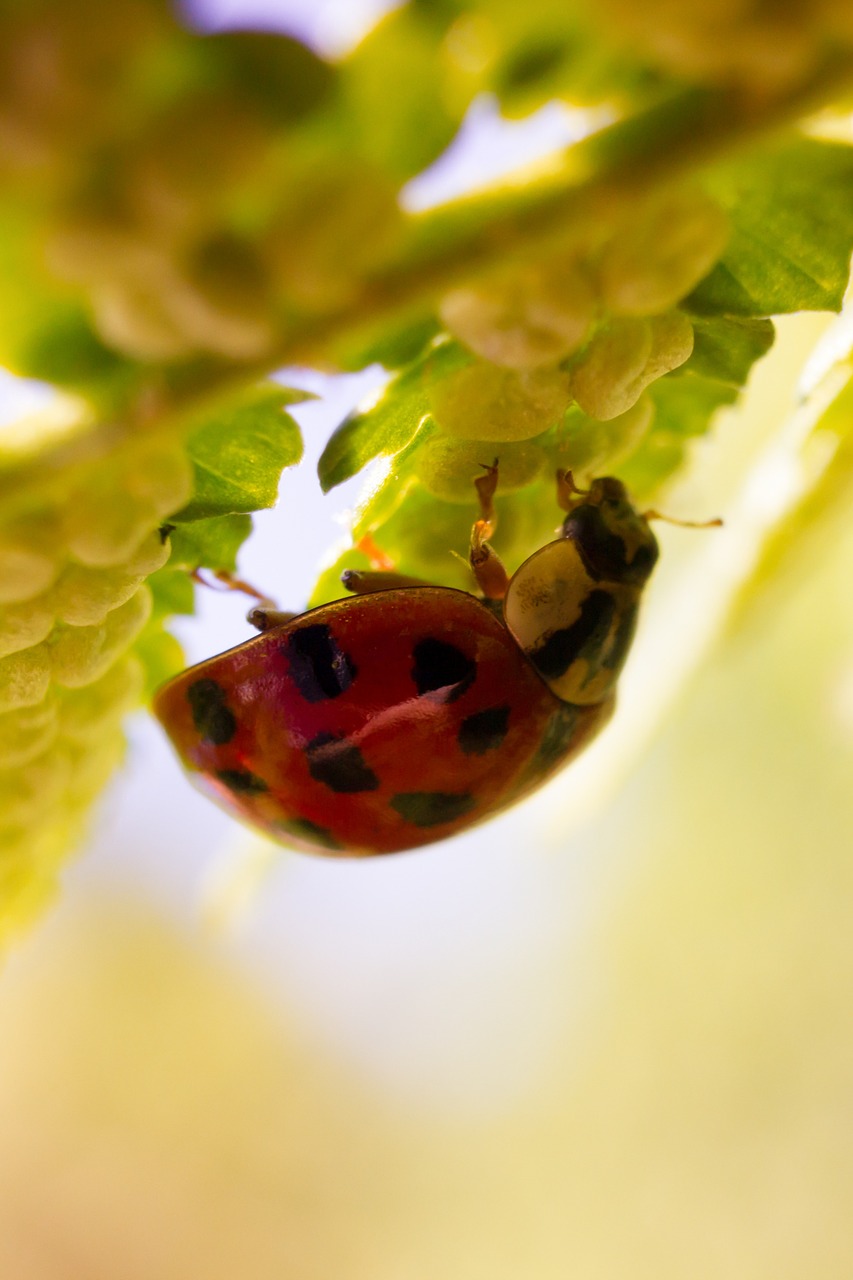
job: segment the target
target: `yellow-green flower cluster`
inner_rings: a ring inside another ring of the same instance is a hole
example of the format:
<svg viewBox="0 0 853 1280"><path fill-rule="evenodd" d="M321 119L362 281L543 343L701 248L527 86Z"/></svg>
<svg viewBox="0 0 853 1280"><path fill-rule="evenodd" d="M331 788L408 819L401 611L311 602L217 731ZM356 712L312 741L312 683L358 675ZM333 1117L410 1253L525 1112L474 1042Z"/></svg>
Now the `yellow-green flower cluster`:
<svg viewBox="0 0 853 1280"><path fill-rule="evenodd" d="M55 491L40 486L29 500L21 499L0 526L0 937L27 916L52 889L61 858L81 830L87 810L123 754L122 716L140 699L144 670L131 648L149 620L153 598L144 580L165 562L170 548L158 529L164 517L188 500L192 489L192 470L181 444L153 437L128 441L104 459L80 462L67 470Z"/></svg>
<svg viewBox="0 0 853 1280"><path fill-rule="evenodd" d="M444 298L439 312L448 330L474 354L474 360L448 372L441 364L429 384L430 408L440 435L425 446L418 460L420 479L438 496L470 501L471 457L478 452L480 463L500 452L503 486L520 487L545 467L547 456L534 439L550 431L549 444L570 406L581 409L588 441L580 444L578 421L572 420L572 450L563 461L583 474L622 460L638 447L653 421L653 408L645 388L689 359L693 349L693 324L678 305L718 260L727 240L727 219L718 205L697 187L680 185L653 195L609 226L606 220L580 237L569 251L451 291ZM513 452L519 441L525 442L524 453Z"/></svg>

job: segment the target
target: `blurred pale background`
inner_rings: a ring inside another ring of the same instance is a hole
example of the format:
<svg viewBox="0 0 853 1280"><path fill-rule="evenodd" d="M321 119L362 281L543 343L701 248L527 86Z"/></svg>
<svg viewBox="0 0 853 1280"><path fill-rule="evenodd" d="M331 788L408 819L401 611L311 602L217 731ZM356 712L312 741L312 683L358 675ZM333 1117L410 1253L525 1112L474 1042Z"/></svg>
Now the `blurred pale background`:
<svg viewBox="0 0 853 1280"><path fill-rule="evenodd" d="M775 431L793 408L795 371L827 321L814 317L783 324L778 348L755 376L747 413L723 420L700 460L702 477L669 496L674 514L727 516L721 534L663 530L665 550L616 722L596 750L538 797L483 830L420 854L352 864L268 853L186 786L156 728L143 719L132 726L128 768L106 797L90 847L66 874L62 900L10 960L0 983L0 1269L3 1280L273 1280L497 1280L516 1276L581 1280L844 1280L853 1274L853 869L853 602L849 588L853 532L832 525L729 632L722 623L793 465ZM284 478L280 509L262 518L240 568L293 606L306 597L318 558L343 531L333 520L355 493L321 500L308 470ZM244 638L241 602L210 594L180 633L193 659ZM314 456L329 421L370 385L370 375L334 387L332 407L310 404L299 411Z"/></svg>

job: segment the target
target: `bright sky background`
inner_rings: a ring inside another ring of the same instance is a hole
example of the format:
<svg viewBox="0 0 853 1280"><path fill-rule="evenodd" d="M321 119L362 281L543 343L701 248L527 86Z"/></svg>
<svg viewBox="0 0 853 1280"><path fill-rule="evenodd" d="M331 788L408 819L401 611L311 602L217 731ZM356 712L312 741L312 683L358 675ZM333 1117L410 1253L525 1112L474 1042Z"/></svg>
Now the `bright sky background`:
<svg viewBox="0 0 853 1280"><path fill-rule="evenodd" d="M208 30L232 27L257 28L296 35L327 55L341 54L351 47L382 13L395 7L395 0L313 0L240 0L181 0L180 8L193 24Z"/></svg>

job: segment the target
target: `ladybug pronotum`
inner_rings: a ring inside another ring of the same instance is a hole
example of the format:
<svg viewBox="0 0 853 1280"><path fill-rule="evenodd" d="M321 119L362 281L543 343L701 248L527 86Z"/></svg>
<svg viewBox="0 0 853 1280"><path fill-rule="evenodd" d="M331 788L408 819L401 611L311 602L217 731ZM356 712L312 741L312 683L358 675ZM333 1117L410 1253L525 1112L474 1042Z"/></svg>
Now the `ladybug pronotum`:
<svg viewBox="0 0 853 1280"><path fill-rule="evenodd" d="M472 531L470 561L480 595L379 572L347 572L342 579L353 595L295 616L259 607L249 615L261 634L180 674L156 694L155 710L194 781L234 815L284 844L317 854L352 855L391 853L443 839L496 814L540 785L579 753L610 718L616 682L634 633L640 595L658 557L658 547L646 516L634 509L619 479L597 478L586 492L576 488L570 473L558 472L558 501L566 513L559 537L538 550L509 577L487 541L494 529L495 464L476 483L482 512Z"/></svg>

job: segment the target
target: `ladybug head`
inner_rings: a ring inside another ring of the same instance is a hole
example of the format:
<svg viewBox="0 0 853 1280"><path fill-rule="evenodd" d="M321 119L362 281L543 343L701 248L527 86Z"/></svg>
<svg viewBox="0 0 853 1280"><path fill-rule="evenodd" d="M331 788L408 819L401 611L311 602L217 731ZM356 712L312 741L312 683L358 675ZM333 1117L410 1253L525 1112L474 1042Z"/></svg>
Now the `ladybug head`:
<svg viewBox="0 0 853 1280"><path fill-rule="evenodd" d="M595 704L611 696L632 640L640 595L658 556L658 545L645 517L633 508L623 484L613 477L596 479L588 491L578 491L567 476L561 476L559 494L567 513L560 536L533 554L512 576L504 601L504 621L519 647L555 695L563 701L579 705Z"/></svg>
<svg viewBox="0 0 853 1280"><path fill-rule="evenodd" d="M562 536L573 542L588 573L595 580L642 587L652 572L659 554L658 544L646 518L633 507L624 484L615 477L602 477L593 480L588 491L575 491L561 530Z"/></svg>

